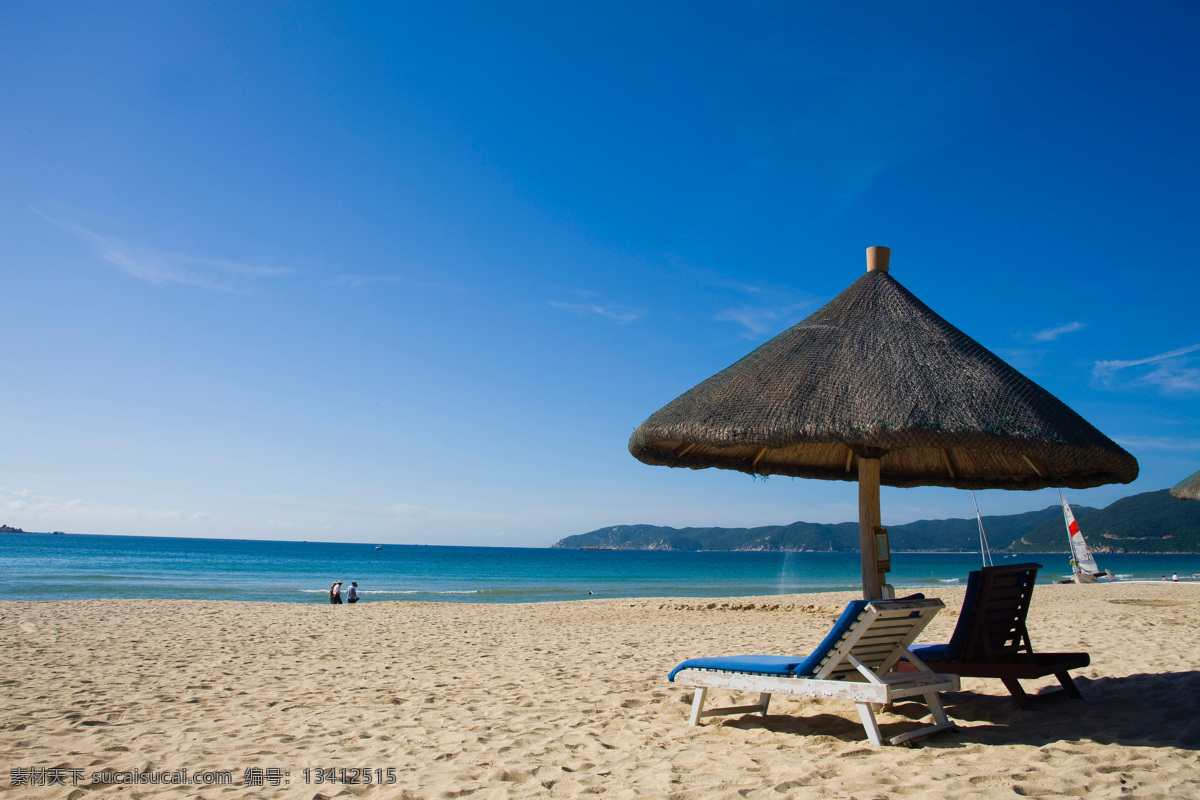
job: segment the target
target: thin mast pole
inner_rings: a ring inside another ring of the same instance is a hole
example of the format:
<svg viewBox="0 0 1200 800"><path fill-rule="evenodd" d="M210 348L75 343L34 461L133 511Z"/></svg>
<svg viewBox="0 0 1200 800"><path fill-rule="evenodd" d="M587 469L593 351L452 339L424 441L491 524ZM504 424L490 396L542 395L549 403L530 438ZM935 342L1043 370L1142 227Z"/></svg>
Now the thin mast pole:
<svg viewBox="0 0 1200 800"><path fill-rule="evenodd" d="M981 555L984 567L993 566L995 561L991 559L990 551L990 547L986 538L985 528L984 527L976 498L973 489L971 493L977 516L977 521L980 535Z"/></svg>

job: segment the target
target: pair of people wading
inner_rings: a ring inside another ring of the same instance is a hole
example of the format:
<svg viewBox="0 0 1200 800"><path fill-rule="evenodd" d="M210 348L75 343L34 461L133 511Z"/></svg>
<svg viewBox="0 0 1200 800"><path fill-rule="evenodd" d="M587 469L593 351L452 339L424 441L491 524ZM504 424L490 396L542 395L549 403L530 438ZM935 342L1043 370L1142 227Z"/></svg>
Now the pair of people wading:
<svg viewBox="0 0 1200 800"><path fill-rule="evenodd" d="M330 604L342 604L342 581L338 580L331 585L329 592L329 600ZM353 604L358 602L357 582L352 581L351 586L347 592L346 602Z"/></svg>

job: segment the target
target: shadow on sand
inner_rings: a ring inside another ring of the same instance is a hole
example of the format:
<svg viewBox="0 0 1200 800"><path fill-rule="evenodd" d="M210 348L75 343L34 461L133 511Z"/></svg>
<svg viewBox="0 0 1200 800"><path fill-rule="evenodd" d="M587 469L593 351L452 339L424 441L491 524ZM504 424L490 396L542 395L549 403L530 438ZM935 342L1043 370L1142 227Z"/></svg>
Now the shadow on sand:
<svg viewBox="0 0 1200 800"><path fill-rule="evenodd" d="M963 726L951 731L939 733L919 744L928 747L949 749L968 743L999 745L1020 744L1040 746L1066 740L1089 740L1097 743L1147 747L1166 747L1200 751L1200 671L1132 675L1091 679L1077 676L1075 680L1085 700L1065 698L1036 702L1030 710L1020 710L1007 694L946 693L941 697L948 716ZM830 714L805 715L798 716L770 715L764 718L750 716L728 719L722 724L746 729L761 728L780 733L800 735L827 735L849 742L861 742L865 736L856 718ZM880 718L885 737L922 726L916 722L928 712L923 704L901 703L888 710L893 719ZM894 716L909 717L913 723L895 721ZM996 680L995 691L1003 691L1002 685Z"/></svg>
<svg viewBox="0 0 1200 800"><path fill-rule="evenodd" d="M1042 745L1057 741L1087 739L1098 743L1200 750L1200 671L1145 673L1095 679L1076 677L1075 681L1085 700L1058 699L1037 703L1028 711L1019 710L1006 695L987 695L965 692L946 694L943 699L948 714L952 719L973 724L946 736L965 742Z"/></svg>

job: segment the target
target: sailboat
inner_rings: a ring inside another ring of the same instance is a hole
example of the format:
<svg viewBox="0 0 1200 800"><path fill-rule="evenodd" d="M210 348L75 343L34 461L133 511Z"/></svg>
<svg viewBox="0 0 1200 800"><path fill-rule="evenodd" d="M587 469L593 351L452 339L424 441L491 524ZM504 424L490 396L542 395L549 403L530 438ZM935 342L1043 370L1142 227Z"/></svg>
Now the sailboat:
<svg viewBox="0 0 1200 800"><path fill-rule="evenodd" d="M1110 581L1115 579L1111 571L1101 571L1089 549L1071 509L1059 490L1060 500L1062 504L1069 540L1073 576L1071 580L1076 584L1097 583L1097 578L1107 575Z"/></svg>

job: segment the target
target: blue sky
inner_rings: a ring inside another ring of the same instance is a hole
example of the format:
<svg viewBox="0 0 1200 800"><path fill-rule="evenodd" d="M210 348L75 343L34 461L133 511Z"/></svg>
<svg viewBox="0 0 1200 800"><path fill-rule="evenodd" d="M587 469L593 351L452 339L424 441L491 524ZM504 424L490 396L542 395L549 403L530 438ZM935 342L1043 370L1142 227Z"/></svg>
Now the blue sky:
<svg viewBox="0 0 1200 800"><path fill-rule="evenodd" d="M893 276L940 314L1062 399L1140 460L1136 483L1067 493L1070 501L1100 507L1129 494L1168 487L1200 467L1200 281L1196 261L1200 197L1200 7L1193 3L634 3L578 4L40 3L0 5L0 377L0 521L35 531L530 546L615 523L742 526L856 519L856 485L648 467L627 454L628 435L653 411L816 309L863 273L866 246L890 245ZM972 514L970 494L950 489L882 490L884 524ZM1054 492L980 492L983 513L1017 513L1057 502Z"/></svg>

